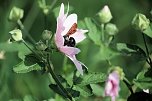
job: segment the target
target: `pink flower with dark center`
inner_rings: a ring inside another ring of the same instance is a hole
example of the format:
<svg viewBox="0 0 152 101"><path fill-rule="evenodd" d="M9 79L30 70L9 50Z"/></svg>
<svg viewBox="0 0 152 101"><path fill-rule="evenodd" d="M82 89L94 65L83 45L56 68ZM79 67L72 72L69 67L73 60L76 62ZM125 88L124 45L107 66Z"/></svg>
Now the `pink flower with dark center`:
<svg viewBox="0 0 152 101"><path fill-rule="evenodd" d="M83 34L89 31L88 30L78 29L77 26L77 16L76 14L72 14L68 15L68 10L65 15L64 10L64 5L62 2L60 10L59 15L57 18L57 27L55 35L55 43L60 52L64 53L67 57L71 59L75 65L77 69L80 73L81 74L83 75L83 72L82 65L85 66L84 64L77 60L75 55L79 53L80 51L80 49L76 48L75 45L85 39L87 37Z"/></svg>
<svg viewBox="0 0 152 101"><path fill-rule="evenodd" d="M119 84L120 78L118 72L114 71L113 72L109 74L106 84L105 89L105 96L110 96L112 101L116 101L115 100L118 95L119 89Z"/></svg>

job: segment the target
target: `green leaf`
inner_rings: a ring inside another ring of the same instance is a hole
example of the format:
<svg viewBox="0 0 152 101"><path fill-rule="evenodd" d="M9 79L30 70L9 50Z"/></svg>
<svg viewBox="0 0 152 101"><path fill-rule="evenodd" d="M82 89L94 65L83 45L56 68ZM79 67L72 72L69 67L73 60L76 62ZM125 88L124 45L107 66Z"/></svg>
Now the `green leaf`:
<svg viewBox="0 0 152 101"><path fill-rule="evenodd" d="M99 83L100 82L104 82L106 79L106 74L102 73L88 73L88 74L81 77L83 78L79 80L78 79L77 84L83 86L91 84Z"/></svg>
<svg viewBox="0 0 152 101"><path fill-rule="evenodd" d="M150 24L150 25L147 29L143 31L143 33L152 38L152 24Z"/></svg>
<svg viewBox="0 0 152 101"><path fill-rule="evenodd" d="M146 74L147 70L145 70L141 71L137 76L136 79L133 80L134 84L138 87L142 89L148 89L152 88L152 78L146 77L145 76L145 72Z"/></svg>
<svg viewBox="0 0 152 101"><path fill-rule="evenodd" d="M23 60L22 62L21 62L15 66L14 66L13 70L15 71L13 72L20 73L25 73L35 70L41 70L42 68L36 63L32 65L28 65L28 67Z"/></svg>
<svg viewBox="0 0 152 101"><path fill-rule="evenodd" d="M152 78L152 68L148 68L147 72L145 73L145 77L149 77Z"/></svg>
<svg viewBox="0 0 152 101"><path fill-rule="evenodd" d="M50 84L49 87L55 92L65 98L67 98L67 94L66 96L61 89L60 89L58 85L54 84Z"/></svg>
<svg viewBox="0 0 152 101"><path fill-rule="evenodd" d="M77 86L78 85L74 86L74 90L75 89L79 91L81 96L87 97L93 95L92 90L91 86L90 88L89 85L85 86L79 86L81 85Z"/></svg>
<svg viewBox="0 0 152 101"><path fill-rule="evenodd" d="M20 51L24 51L29 52L30 50L22 43L15 42L13 43L0 43L0 50L3 50L7 52L13 52Z"/></svg>
<svg viewBox="0 0 152 101"><path fill-rule="evenodd" d="M91 40L97 45L100 45L101 43L101 38L100 40L101 34L100 32L95 25L91 20L91 18L86 18L84 19L87 27L89 31L88 35Z"/></svg>
<svg viewBox="0 0 152 101"><path fill-rule="evenodd" d="M128 56L133 56L137 59L143 60L146 59L146 54L143 49L142 50L139 46L130 44L122 43L117 43L115 47L117 51L121 53L121 55Z"/></svg>
<svg viewBox="0 0 152 101"><path fill-rule="evenodd" d="M68 96L64 93L63 92L58 85L54 84L50 84L49 87L55 92L60 95L64 98L68 98ZM71 88L65 88L69 94L71 94L73 98L78 97L80 96L80 92Z"/></svg>
<svg viewBox="0 0 152 101"><path fill-rule="evenodd" d="M71 88L66 88L67 91L71 94L73 98L79 97L80 96L80 92L76 90L74 90Z"/></svg>

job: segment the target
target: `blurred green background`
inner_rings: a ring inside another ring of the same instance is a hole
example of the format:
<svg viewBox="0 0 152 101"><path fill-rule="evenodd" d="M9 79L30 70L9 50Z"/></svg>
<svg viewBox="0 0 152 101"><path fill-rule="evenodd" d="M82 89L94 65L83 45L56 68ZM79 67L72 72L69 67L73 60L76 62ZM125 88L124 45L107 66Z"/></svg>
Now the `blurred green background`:
<svg viewBox="0 0 152 101"><path fill-rule="evenodd" d="M83 21L85 17L90 17L94 18L94 17L100 10L104 5L108 5L112 13L113 17L111 22L117 25L119 32L115 37L113 42L123 42L128 43L137 44L144 48L143 45L143 41L140 33L132 28L131 22L135 14L140 12L144 14L151 19L150 11L152 6L152 0L68 0L57 0L55 4L47 17L47 23L45 26L44 19L44 15L42 11L38 5L38 0L0 0L0 43L8 42L9 36L9 31L12 30L18 26L17 24L9 21L8 19L10 10L14 6L24 9L24 16L21 20L26 28L33 38L38 42L41 37L41 33L46 29L50 30L55 33L56 23L56 16L58 13L60 4L63 2L66 6L69 2L70 8L70 13L77 13L79 21ZM0 101L8 101L11 99L23 99L27 95L31 95L39 101L46 100L55 96L57 96L48 88L49 82L49 77L45 74L42 75L41 72L36 72L36 71L25 74L17 74L13 72L13 66L17 64L20 60L17 55L19 53L15 52L7 51L9 52L5 52L5 58L0 60ZM99 47L94 44L89 38L88 38L77 46L81 49L81 53L76 57L80 60L89 68L89 71L97 71L106 73L108 69L108 64L105 59L104 61L98 57L95 57L95 55L100 55L100 53L98 54ZM134 58L119 56L111 59L112 64L120 66L123 68L126 75L130 80L133 79L142 68L145 63L143 62L139 62ZM62 68L62 64L64 56L56 52L52 57L56 72L64 74L65 72L70 74L75 68L71 62L72 61L68 61L69 66ZM128 94L128 91L123 83L121 83L121 91L120 96L125 100ZM94 96L89 98L81 97L82 101L90 99L90 101L98 101ZM152 44L152 40L146 37L150 46ZM52 4L53 0L47 0L47 4L50 5ZM98 93L103 93L103 85L101 88L101 92ZM25 39L30 42L26 36ZM79 22L78 25L79 28Z"/></svg>

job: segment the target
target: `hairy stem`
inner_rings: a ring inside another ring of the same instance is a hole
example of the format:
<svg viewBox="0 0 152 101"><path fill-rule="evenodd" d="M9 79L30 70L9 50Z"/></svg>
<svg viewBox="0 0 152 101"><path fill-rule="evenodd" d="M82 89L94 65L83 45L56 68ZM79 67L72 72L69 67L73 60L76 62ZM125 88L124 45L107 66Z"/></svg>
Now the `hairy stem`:
<svg viewBox="0 0 152 101"><path fill-rule="evenodd" d="M72 98L71 94L64 88L57 76L52 69L53 67L54 69L52 62L50 60L50 55L48 53L47 58L48 67L49 71L56 83L64 94L66 95L66 98L67 96L69 100L73 101Z"/></svg>

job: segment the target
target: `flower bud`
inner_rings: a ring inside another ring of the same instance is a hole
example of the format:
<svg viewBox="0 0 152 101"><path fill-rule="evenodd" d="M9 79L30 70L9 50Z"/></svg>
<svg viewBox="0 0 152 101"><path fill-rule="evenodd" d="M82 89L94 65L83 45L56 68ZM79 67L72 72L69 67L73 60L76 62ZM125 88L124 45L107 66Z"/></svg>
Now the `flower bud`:
<svg viewBox="0 0 152 101"><path fill-rule="evenodd" d="M22 9L15 7L13 7L10 12L9 19L13 21L17 21L23 18L24 11Z"/></svg>
<svg viewBox="0 0 152 101"><path fill-rule="evenodd" d="M143 31L148 28L150 23L149 19L146 18L146 16L140 13L136 14L132 21L132 25L133 25L135 29L142 31Z"/></svg>
<svg viewBox="0 0 152 101"><path fill-rule="evenodd" d="M102 24L103 23L107 23L112 19L112 15L108 6L107 5L105 6L104 7L98 14L99 18Z"/></svg>
<svg viewBox="0 0 152 101"><path fill-rule="evenodd" d="M52 34L52 32L48 30L44 30L42 34L43 41L44 40L49 40L51 38Z"/></svg>
<svg viewBox="0 0 152 101"><path fill-rule="evenodd" d="M115 24L109 23L107 24L106 24L105 28L105 32L110 35L116 35L118 33L118 29Z"/></svg>
<svg viewBox="0 0 152 101"><path fill-rule="evenodd" d="M19 41L23 40L22 37L22 33L20 29L16 29L14 30L13 30L9 32L11 35L11 40L15 41Z"/></svg>
<svg viewBox="0 0 152 101"><path fill-rule="evenodd" d="M48 47L41 41L40 41L36 43L36 49L42 51L43 51Z"/></svg>
<svg viewBox="0 0 152 101"><path fill-rule="evenodd" d="M116 72L118 73L121 80L123 80L125 76L125 75L122 68L118 66L115 66L111 68L110 71L111 72L115 71Z"/></svg>

